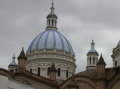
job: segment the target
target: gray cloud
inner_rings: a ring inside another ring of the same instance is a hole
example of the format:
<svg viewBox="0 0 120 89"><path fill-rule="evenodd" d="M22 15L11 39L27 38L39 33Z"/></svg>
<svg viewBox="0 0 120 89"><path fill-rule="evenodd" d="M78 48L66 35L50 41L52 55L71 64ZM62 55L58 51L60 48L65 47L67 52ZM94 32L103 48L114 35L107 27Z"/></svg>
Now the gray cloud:
<svg viewBox="0 0 120 89"><path fill-rule="evenodd" d="M112 50L116 45L120 37L119 32L120 34L120 17L119 19L120 13L120 1L118 0L56 0L55 3L55 11L59 18L58 21L58 30L68 38L68 39L72 45L76 55L76 62L78 66L77 71L81 71L85 69L86 65L86 55L90 47L91 40L94 39L96 44L96 49L99 53L103 53L104 58L107 63L107 67L113 66L112 65L112 60L110 56L112 54ZM49 0L0 0L0 44L1 42L0 51L0 67L2 67L7 68L7 67L11 60L12 56L15 52L17 57L23 45L27 51L27 49L31 41L41 32L45 30L46 24L46 17L50 11L50 5L51 1Z"/></svg>

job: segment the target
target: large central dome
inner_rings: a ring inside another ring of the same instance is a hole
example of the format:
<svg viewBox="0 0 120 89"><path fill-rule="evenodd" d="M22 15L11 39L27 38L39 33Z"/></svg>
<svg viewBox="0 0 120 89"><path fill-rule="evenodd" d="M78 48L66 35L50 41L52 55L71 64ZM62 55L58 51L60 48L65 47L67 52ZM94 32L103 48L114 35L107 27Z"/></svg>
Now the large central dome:
<svg viewBox="0 0 120 89"><path fill-rule="evenodd" d="M26 69L30 71L34 70L33 71L33 73L37 74L44 77L49 78L49 69L52 63L54 62L55 66L57 70L56 80L60 82L58 83L62 83L62 81L73 75L75 72L76 67L75 62L76 61L71 44L70 43L66 38L67 37L63 36L59 31L58 33L57 25L57 21L58 17L57 16L54 12L53 1L52 3L51 12L50 12L46 18L47 18L47 23L46 30L42 32L35 38L33 40L29 46L27 52L26 56L27 54Z"/></svg>
<svg viewBox="0 0 120 89"><path fill-rule="evenodd" d="M51 49L64 50L62 51L73 53L73 50L70 43L69 42L61 33L56 30L46 30L44 31L37 36L31 43L28 49L28 53L35 50L46 49Z"/></svg>

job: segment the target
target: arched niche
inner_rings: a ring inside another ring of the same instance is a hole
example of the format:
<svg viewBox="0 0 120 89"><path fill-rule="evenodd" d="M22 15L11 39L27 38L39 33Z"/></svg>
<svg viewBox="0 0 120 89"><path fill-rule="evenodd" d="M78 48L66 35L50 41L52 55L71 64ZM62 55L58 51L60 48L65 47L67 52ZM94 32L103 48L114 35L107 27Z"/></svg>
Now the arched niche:
<svg viewBox="0 0 120 89"><path fill-rule="evenodd" d="M73 78L71 78L64 82L60 88L61 89L97 89L95 87L95 83L90 79L86 77L76 77L72 79Z"/></svg>

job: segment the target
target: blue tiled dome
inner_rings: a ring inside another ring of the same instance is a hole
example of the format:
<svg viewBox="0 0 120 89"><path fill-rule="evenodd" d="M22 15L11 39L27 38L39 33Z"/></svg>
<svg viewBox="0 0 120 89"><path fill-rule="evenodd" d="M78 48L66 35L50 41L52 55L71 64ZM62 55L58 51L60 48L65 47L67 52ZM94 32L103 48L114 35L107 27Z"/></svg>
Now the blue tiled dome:
<svg viewBox="0 0 120 89"><path fill-rule="evenodd" d="M13 61L8 65L11 66L17 66L17 65L15 61Z"/></svg>
<svg viewBox="0 0 120 89"><path fill-rule="evenodd" d="M94 49L90 49L89 52L97 53L98 52Z"/></svg>
<svg viewBox="0 0 120 89"><path fill-rule="evenodd" d="M87 54L92 53L98 54L98 53L95 49L94 47L95 45L94 41L92 39L91 48L88 52L89 53Z"/></svg>
<svg viewBox="0 0 120 89"><path fill-rule="evenodd" d="M87 54L93 53L99 55L97 51L93 48L94 49L90 49Z"/></svg>
<svg viewBox="0 0 120 89"><path fill-rule="evenodd" d="M46 30L44 31L37 36L31 43L29 47L27 52L29 53L30 52L34 50L41 49L53 49L62 50L68 52L73 53L73 50L71 45L67 39L59 32L56 30Z"/></svg>

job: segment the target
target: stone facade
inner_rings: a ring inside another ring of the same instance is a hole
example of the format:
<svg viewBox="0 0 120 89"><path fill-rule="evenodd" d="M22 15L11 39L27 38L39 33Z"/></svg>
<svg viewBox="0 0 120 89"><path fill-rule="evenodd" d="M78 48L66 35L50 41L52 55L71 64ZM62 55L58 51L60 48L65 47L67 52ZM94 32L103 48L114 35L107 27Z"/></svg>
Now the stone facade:
<svg viewBox="0 0 120 89"><path fill-rule="evenodd" d="M40 76L37 74L32 73L26 70L24 72L22 71L18 71L14 72L6 70L1 68L0 71L0 79L3 80L1 79L5 80L1 83L2 89L7 89L6 86L7 84L8 89L42 89L40 88L45 89L82 89L80 88L85 89L119 89L120 85L120 67L105 68L106 64L102 56L102 54L97 63L97 68L95 69L88 69L82 72L80 72L71 76L71 77L67 79L61 83L58 82L56 78L56 68L54 63L52 63L52 64L49 71L49 77L47 78Z"/></svg>
<svg viewBox="0 0 120 89"><path fill-rule="evenodd" d="M103 72L103 67L99 69L94 70L96 69L86 70L82 72L80 72L74 75L66 80L61 84L59 84L54 80L50 80L49 78L45 78L29 72L27 71L24 73L16 73L10 72L4 69L0 69L0 80L3 79L2 83L0 83L2 88L3 89L7 89L6 86L7 84L8 89L42 89L40 88L45 89L82 89L80 88L85 89L119 89L120 85L120 67L107 68L106 67L104 71ZM104 72L103 76L99 76L98 78L98 74L103 75L99 73L103 73ZM101 69L102 71L100 71ZM3 77L4 76L6 77Z"/></svg>

